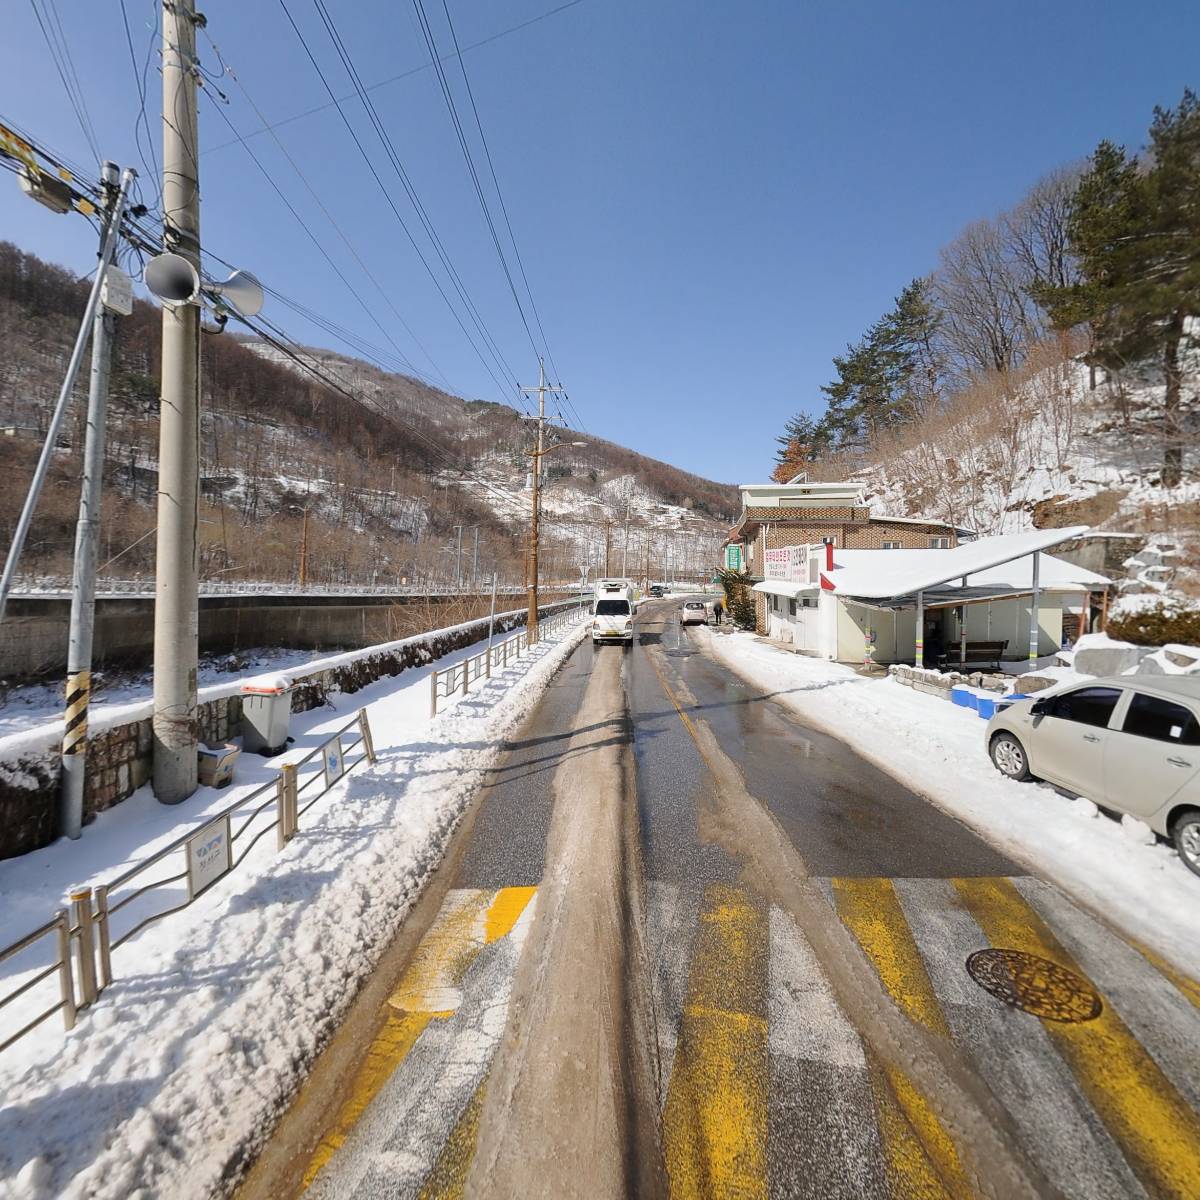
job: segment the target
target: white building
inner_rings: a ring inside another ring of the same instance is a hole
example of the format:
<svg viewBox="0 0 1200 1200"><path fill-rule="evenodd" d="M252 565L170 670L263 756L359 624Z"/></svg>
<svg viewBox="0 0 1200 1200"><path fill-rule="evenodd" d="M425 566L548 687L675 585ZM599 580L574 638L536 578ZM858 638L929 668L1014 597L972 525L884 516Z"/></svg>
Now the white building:
<svg viewBox="0 0 1200 1200"><path fill-rule="evenodd" d="M753 587L767 602L767 634L816 657L846 662L978 664L1052 654L1063 645L1064 613L1073 615L1072 628L1086 624L1091 593L1106 589L1111 581L1097 573L1043 553L1048 548L1081 536L1086 526L983 538L948 549L842 549L829 544L774 548L767 552L764 580ZM1036 637L1030 615L1037 610Z"/></svg>

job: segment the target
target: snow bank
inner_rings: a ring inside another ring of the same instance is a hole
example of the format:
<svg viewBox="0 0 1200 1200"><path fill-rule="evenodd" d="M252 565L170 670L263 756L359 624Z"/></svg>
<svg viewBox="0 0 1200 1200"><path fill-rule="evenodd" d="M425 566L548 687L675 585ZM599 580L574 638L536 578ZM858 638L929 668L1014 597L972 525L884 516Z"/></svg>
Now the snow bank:
<svg viewBox="0 0 1200 1200"><path fill-rule="evenodd" d="M303 753L365 704L369 709L379 762L344 779L301 818L300 832L281 852L265 837L245 864L216 884L189 908L150 927L114 956L115 981L69 1035L49 1022L0 1056L0 1193L31 1197L193 1197L229 1191L290 1100L309 1065L414 903L471 798L502 749L504 739L530 712L550 677L588 628L581 623L546 641L434 719L428 719L427 670L377 682L323 713L318 711L292 753ZM123 806L131 816L156 808L142 791ZM53 863L57 846L27 857Z"/></svg>
<svg viewBox="0 0 1200 1200"><path fill-rule="evenodd" d="M1096 812L1091 801L1069 801L1047 785L1018 784L1003 777L992 766L984 746L985 723L972 712L887 680L868 680L843 665L797 656L774 648L746 632L720 636L700 626L700 635L713 655L751 683L774 692L805 721L840 738L901 781L963 821L1036 874L1048 878L1094 912L1150 946L1193 977L1200 977L1200 940L1196 939L1194 914L1200 901L1200 882L1165 844L1139 844L1140 831L1108 819L1078 820Z"/></svg>

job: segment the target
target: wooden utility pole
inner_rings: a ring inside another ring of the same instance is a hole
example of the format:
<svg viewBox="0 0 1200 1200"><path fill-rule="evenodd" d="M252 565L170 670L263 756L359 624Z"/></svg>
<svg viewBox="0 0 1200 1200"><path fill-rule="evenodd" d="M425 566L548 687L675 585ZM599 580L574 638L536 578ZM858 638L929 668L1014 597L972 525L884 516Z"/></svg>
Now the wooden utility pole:
<svg viewBox="0 0 1200 1200"><path fill-rule="evenodd" d="M305 588L307 584L308 531L309 511L307 507L303 510L302 519L302 525L299 558L298 583L301 590Z"/></svg>
<svg viewBox="0 0 1200 1200"><path fill-rule="evenodd" d="M539 383L536 388L522 388L524 394L531 395L536 392L538 400L538 414L534 419L537 423L536 448L532 455L533 460L531 495L531 519L528 545L527 606L527 643L533 645L538 639L538 549L540 506L540 479L542 459L547 451L544 445L545 419L545 397L547 393L556 394L563 389L546 385L544 363L539 358Z"/></svg>
<svg viewBox="0 0 1200 1200"><path fill-rule="evenodd" d="M604 562L604 575L606 578L611 577L611 539L612 523L611 519L606 519L604 523L605 537Z"/></svg>

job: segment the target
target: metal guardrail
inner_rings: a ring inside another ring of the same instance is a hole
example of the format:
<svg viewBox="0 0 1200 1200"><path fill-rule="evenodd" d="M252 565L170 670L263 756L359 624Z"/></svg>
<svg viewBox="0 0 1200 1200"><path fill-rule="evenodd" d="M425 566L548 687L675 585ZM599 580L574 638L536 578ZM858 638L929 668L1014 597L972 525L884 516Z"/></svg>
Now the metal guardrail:
<svg viewBox="0 0 1200 1200"><path fill-rule="evenodd" d="M202 581L199 585L200 596L235 595L359 596L427 596L434 597L479 596L488 594L490 585L466 587L430 582L406 585L304 585L264 581ZM17 577L10 595L26 598L53 598L70 597L70 581L48 577ZM129 595L150 598L156 593L154 579L102 579L97 579L97 597ZM576 592L581 590L579 583L541 584L544 592ZM510 586L497 588L498 595L525 595L526 587Z"/></svg>
<svg viewBox="0 0 1200 1200"><path fill-rule="evenodd" d="M518 633L492 645L484 651L445 668L431 671L430 717L434 717L449 699L458 694L467 695L472 685L482 679L491 679L493 670L506 668L512 659L517 659L529 649L528 631L522 628ZM551 615L538 622L539 639L579 620L580 608L571 608Z"/></svg>
<svg viewBox="0 0 1200 1200"><path fill-rule="evenodd" d="M69 909L63 909L42 926L0 950L0 964L54 936L54 960L0 997L0 1011L57 974L59 1000L34 1014L0 1043L1 1052L59 1011L67 1031L75 1026L78 1011L91 1005L113 981L112 953L148 926L191 905L208 888L242 864L260 839L275 829L278 851L297 833L299 817L359 763L376 761L366 708L301 759L282 766L279 775L217 813L206 822L102 885L71 890ZM315 784L319 785L302 805L299 798ZM153 898L169 901L165 907L153 907Z"/></svg>
<svg viewBox="0 0 1200 1200"><path fill-rule="evenodd" d="M282 765L278 776L245 795L194 829L100 886L72 889L69 908L60 909L48 922L0 950L0 964L53 938L53 959L0 997L0 1012L57 976L58 1000L29 1016L21 1026L0 1042L0 1053L60 1011L67 1031L74 1027L79 1011L90 1006L113 981L113 953L149 925L189 906L212 885L241 865L260 840L274 829L279 852L296 833L300 816L354 767L376 759L366 708L362 710L300 760ZM431 715L436 714L439 697L447 698L505 667L528 650L527 630L521 632L443 670L433 670ZM538 622L539 640L580 619L585 610L574 606L549 615ZM167 902L165 907L153 908L154 899Z"/></svg>

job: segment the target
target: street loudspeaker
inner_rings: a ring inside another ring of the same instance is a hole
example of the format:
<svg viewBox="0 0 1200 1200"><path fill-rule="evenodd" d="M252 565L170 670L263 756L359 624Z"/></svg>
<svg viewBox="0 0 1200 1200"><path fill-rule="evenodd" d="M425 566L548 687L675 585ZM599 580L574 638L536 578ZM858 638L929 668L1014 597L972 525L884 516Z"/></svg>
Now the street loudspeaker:
<svg viewBox="0 0 1200 1200"><path fill-rule="evenodd" d="M173 306L191 303L197 299L200 287L200 278L194 266L186 259L175 253L163 253L151 259L144 270L144 282L149 291L167 306Z"/></svg>
<svg viewBox="0 0 1200 1200"><path fill-rule="evenodd" d="M244 318L253 317L261 311L264 301L263 287L253 275L246 271L236 270L223 284L213 285L205 290L214 294L218 300Z"/></svg>

